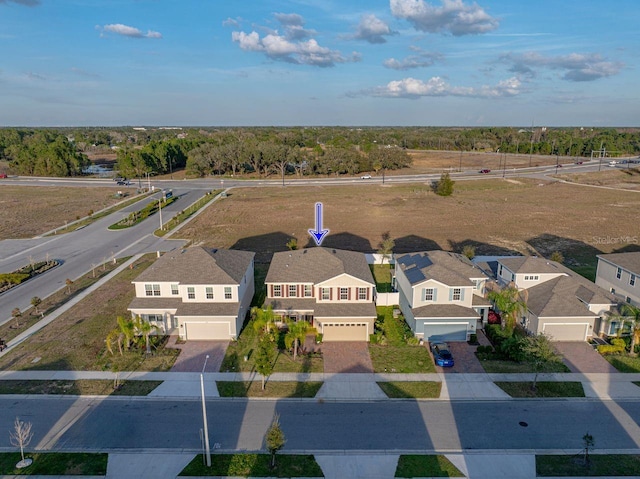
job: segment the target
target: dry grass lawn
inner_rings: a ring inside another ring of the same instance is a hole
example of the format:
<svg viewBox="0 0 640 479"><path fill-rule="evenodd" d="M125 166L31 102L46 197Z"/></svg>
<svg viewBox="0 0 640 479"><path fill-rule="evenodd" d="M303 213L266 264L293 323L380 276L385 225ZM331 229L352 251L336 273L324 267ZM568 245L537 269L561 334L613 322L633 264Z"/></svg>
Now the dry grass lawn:
<svg viewBox="0 0 640 479"><path fill-rule="evenodd" d="M0 190L0 209L3 213L3 220L0 224L0 239L33 237L64 225L66 221L70 222L87 215L90 210L96 211L115 204L122 200L114 197L119 188L113 187L93 187L89 188L59 187L28 187L7 185L3 184Z"/></svg>
<svg viewBox="0 0 640 479"><path fill-rule="evenodd" d="M238 188L232 190L228 198L211 206L181 231L181 235L197 243L219 247L230 247L258 252L258 261L267 262L274 251L285 251L288 239L296 236L300 247L311 245L308 229L314 227L314 203L320 201L324 204L324 226L332 230L322 245L366 252L376 251L385 231L395 240L395 252L440 249L460 251L465 244L475 245L477 254L536 253L545 257L558 249L571 266L594 265L597 254L623 248L638 248L638 245L602 240L603 237L640 237L640 225L635 221L640 204L640 194L566 184L524 179L514 180L486 180L457 182L453 197L436 196L427 184L389 186L375 185L268 188Z"/></svg>
<svg viewBox="0 0 640 479"><path fill-rule="evenodd" d="M605 166L603 171L597 172L575 174L557 175L558 179L584 184L617 188L640 190L640 167L635 166L632 168L617 169L609 168Z"/></svg>

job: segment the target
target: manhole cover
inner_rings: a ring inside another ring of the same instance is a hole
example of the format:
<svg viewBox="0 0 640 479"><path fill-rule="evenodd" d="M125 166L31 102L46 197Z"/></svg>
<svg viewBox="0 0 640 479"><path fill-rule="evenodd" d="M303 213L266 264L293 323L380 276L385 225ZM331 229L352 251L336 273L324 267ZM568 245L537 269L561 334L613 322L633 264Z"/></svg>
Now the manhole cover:
<svg viewBox="0 0 640 479"><path fill-rule="evenodd" d="M528 427L528 423L523 421L521 421L520 420L519 425L523 427Z"/></svg>

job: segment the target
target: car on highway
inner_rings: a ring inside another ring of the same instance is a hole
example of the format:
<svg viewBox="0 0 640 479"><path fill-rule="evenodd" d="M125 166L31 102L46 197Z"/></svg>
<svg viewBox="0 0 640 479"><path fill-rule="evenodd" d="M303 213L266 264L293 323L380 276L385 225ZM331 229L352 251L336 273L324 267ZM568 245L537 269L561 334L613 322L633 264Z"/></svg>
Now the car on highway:
<svg viewBox="0 0 640 479"><path fill-rule="evenodd" d="M482 169L478 172L482 174L486 174L490 173L491 170L489 169Z"/></svg>
<svg viewBox="0 0 640 479"><path fill-rule="evenodd" d="M131 185L131 182L127 180L120 180L115 184L120 185L127 186Z"/></svg>
<svg viewBox="0 0 640 479"><path fill-rule="evenodd" d="M361 176L361 179L370 179L373 177L370 175L365 175Z"/></svg>
<svg viewBox="0 0 640 479"><path fill-rule="evenodd" d="M617 161L613 160L614 161L610 161L608 165L610 167L615 167L618 163Z"/></svg>
<svg viewBox="0 0 640 479"><path fill-rule="evenodd" d="M581 165L585 162L581 161L576 161L575 164L577 165Z"/></svg>
<svg viewBox="0 0 640 479"><path fill-rule="evenodd" d="M431 350L433 354L435 365L443 367L450 367L454 366L454 360L447 343L443 342L435 342L431 344Z"/></svg>
<svg viewBox="0 0 640 479"><path fill-rule="evenodd" d="M9 176L5 173L0 173L0 178L6 178Z"/></svg>

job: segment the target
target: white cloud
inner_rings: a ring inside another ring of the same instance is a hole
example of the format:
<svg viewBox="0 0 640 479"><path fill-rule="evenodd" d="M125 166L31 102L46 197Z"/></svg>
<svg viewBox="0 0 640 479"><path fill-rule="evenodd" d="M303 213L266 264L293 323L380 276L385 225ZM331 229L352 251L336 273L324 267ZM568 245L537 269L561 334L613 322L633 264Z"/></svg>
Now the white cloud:
<svg viewBox="0 0 640 479"><path fill-rule="evenodd" d="M41 0L0 0L0 5L3 4L8 4L13 3L29 7L38 6L41 4Z"/></svg>
<svg viewBox="0 0 640 479"><path fill-rule="evenodd" d="M281 13L275 13L274 18L282 25L286 38L290 40L300 40L314 36L318 33L314 30L304 28L305 23L304 19L301 15L293 13L289 14ZM276 34L279 32L271 32Z"/></svg>
<svg viewBox="0 0 640 479"><path fill-rule="evenodd" d="M431 33L450 33L455 36L484 33L495 30L499 23L497 19L491 16L481 7L475 3L466 5L462 0L442 0L442 6L433 6L423 0L390 0L391 13L396 17L406 19L418 30Z"/></svg>
<svg viewBox="0 0 640 479"><path fill-rule="evenodd" d="M392 31L388 24L383 21L372 14L367 14L362 16L355 33L352 38L363 40L373 44L385 43L387 41L385 37L397 33Z"/></svg>
<svg viewBox="0 0 640 479"><path fill-rule="evenodd" d="M405 70L432 66L437 61L443 61L443 55L439 53L423 51L416 47L412 47L413 50L417 52L417 54L408 56L400 60L394 58L390 58L384 61L383 65L387 68L398 70Z"/></svg>
<svg viewBox="0 0 640 479"><path fill-rule="evenodd" d="M564 71L562 78L568 81L593 81L598 79L615 75L624 67L624 63L610 61L595 53L585 54L572 53L567 55L553 56L544 56L536 52L527 52L522 54L515 54L509 53L501 56L500 60L511 64L510 71L532 77L536 76L535 68L545 68Z"/></svg>
<svg viewBox="0 0 640 479"><path fill-rule="evenodd" d="M145 33L137 28L122 24L107 24L102 27L98 27L102 31L101 36L105 33L111 33L133 38L147 38L158 39L162 38L162 33L150 30Z"/></svg>
<svg viewBox="0 0 640 479"><path fill-rule="evenodd" d="M231 26L236 28L240 28L240 19L239 17L233 18L229 17L223 21L222 24L224 26Z"/></svg>
<svg viewBox="0 0 640 479"><path fill-rule="evenodd" d="M390 81L387 85L375 88L365 93L373 96L403 98L411 98L415 99L426 96L442 97L449 96L491 98L514 96L520 93L521 82L517 78L513 77L502 81L494 86L469 87L453 86L440 77L433 77L426 81L409 77L401 80Z"/></svg>

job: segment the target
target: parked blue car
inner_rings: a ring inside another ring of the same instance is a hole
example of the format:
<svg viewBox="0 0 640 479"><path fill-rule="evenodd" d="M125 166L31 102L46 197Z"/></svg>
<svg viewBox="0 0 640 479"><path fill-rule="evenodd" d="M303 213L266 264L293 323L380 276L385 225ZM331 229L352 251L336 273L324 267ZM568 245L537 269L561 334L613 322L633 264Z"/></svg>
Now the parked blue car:
<svg viewBox="0 0 640 479"><path fill-rule="evenodd" d="M434 357L435 365L443 367L450 367L454 366L454 360L452 355L449 350L447 343L441 342L435 342L431 344L431 349Z"/></svg>

